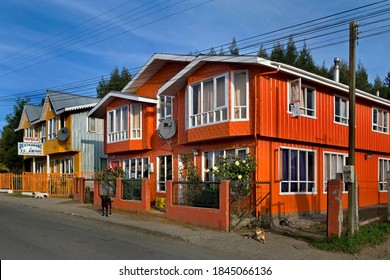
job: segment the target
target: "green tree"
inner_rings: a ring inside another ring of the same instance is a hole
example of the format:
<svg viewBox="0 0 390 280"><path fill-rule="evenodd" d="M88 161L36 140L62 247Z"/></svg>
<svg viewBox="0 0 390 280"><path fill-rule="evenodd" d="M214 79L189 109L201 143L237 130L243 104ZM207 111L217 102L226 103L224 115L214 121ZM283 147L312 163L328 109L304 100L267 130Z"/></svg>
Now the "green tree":
<svg viewBox="0 0 390 280"><path fill-rule="evenodd" d="M19 131L14 130L18 128L24 106L31 100L28 98L20 98L20 97L16 99L15 104L13 108L13 112L7 115L6 118L7 124L3 128L2 133L2 137L0 140L0 164L3 170L8 170L15 173L21 172L23 169L23 157L18 156L18 152L17 143L22 142L23 138L23 130Z"/></svg>
<svg viewBox="0 0 390 280"><path fill-rule="evenodd" d="M361 62L359 62L357 66L356 75L356 88L362 90L366 92L371 92L372 87L368 80L368 74L365 68Z"/></svg>
<svg viewBox="0 0 390 280"><path fill-rule="evenodd" d="M103 76L101 79L96 89L98 98L102 98L108 93L111 91L121 91L127 84L132 78L132 77L128 69L124 67L122 69L120 73L119 70L117 66L116 66L114 70L111 72L109 80L106 80Z"/></svg>
<svg viewBox="0 0 390 280"><path fill-rule="evenodd" d="M274 44L273 49L270 56L270 59L274 61L284 63L285 61L285 52L284 47L279 43L281 42L278 42Z"/></svg>
<svg viewBox="0 0 390 280"><path fill-rule="evenodd" d="M258 52L257 56L261 58L268 59L269 59L269 56L266 50L263 46L264 45L261 45Z"/></svg>
<svg viewBox="0 0 390 280"><path fill-rule="evenodd" d="M287 46L285 52L284 62L289 65L295 66L298 55L297 49L294 42L292 35L290 35L288 41Z"/></svg>
<svg viewBox="0 0 390 280"><path fill-rule="evenodd" d="M314 73L316 69L316 66L312 57L311 52L305 41L303 47L299 52L296 62L296 67L301 69L304 70Z"/></svg>
<svg viewBox="0 0 390 280"><path fill-rule="evenodd" d="M212 56L216 55L217 55L217 54L214 48L212 47L209 51L208 55L214 55Z"/></svg>
<svg viewBox="0 0 390 280"><path fill-rule="evenodd" d="M239 55L239 51L237 43L235 37L233 37L231 45L229 46L230 54L233 55Z"/></svg>

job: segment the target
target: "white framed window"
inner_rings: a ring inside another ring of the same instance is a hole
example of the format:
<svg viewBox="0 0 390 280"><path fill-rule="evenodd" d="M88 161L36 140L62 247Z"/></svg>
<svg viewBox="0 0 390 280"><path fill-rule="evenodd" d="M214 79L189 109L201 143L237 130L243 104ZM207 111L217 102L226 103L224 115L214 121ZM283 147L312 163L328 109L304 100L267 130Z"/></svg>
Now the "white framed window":
<svg viewBox="0 0 390 280"><path fill-rule="evenodd" d="M173 105L174 97L170 96L165 96L161 95L159 96L158 109L158 113L157 118L158 120L157 127L161 121L167 119L172 119L173 117Z"/></svg>
<svg viewBox="0 0 390 280"><path fill-rule="evenodd" d="M316 168L315 159L315 151L287 148L280 148L279 153L280 158L279 161L279 171L281 172L280 185L280 193L285 194L308 193L312 193L316 192L315 179L315 172Z"/></svg>
<svg viewBox="0 0 390 280"><path fill-rule="evenodd" d="M227 73L201 82L190 85L188 93L189 94L188 103L189 107L188 109L189 119L188 117L189 122L188 127L196 127L221 122L227 120Z"/></svg>
<svg viewBox="0 0 390 280"><path fill-rule="evenodd" d="M46 141L46 123L42 123L41 127L40 134L41 143L45 143Z"/></svg>
<svg viewBox="0 0 390 280"><path fill-rule="evenodd" d="M247 154L249 150L246 148L236 148L238 149L219 150L204 152L203 155L203 180L206 181L214 181L216 180L215 175L211 172L209 172L210 169L217 165L222 157L236 156L243 157Z"/></svg>
<svg viewBox="0 0 390 280"><path fill-rule="evenodd" d="M390 176L389 172L390 170L390 159L380 158L379 157L379 162L378 171L379 169L378 176L378 190L381 192L387 191L389 190L388 185L388 176Z"/></svg>
<svg viewBox="0 0 390 280"><path fill-rule="evenodd" d="M165 155L163 156L158 156L157 159L157 173L158 171L157 178L158 178L157 185L157 192L165 192L166 190L166 181L172 180L173 178L173 168L172 163L173 163L172 159L172 155Z"/></svg>
<svg viewBox="0 0 390 280"><path fill-rule="evenodd" d="M232 74L232 101L233 103L232 110L233 108L232 117L235 120L246 120L249 118L248 113L249 113L248 102L248 71L233 71Z"/></svg>
<svg viewBox="0 0 390 280"><path fill-rule="evenodd" d="M26 127L25 133L25 137L32 137L32 132L31 127L27 128Z"/></svg>
<svg viewBox="0 0 390 280"><path fill-rule="evenodd" d="M149 178L149 158L145 157L146 158L134 158L126 160L124 160L123 165L123 166L125 173L125 177L131 179L136 179Z"/></svg>
<svg viewBox="0 0 390 280"><path fill-rule="evenodd" d="M98 132L97 131L96 127L97 125L96 121L97 122L96 118L92 117L88 117L88 132L94 133Z"/></svg>
<svg viewBox="0 0 390 280"><path fill-rule="evenodd" d="M131 139L141 139L142 137L142 104L132 104L130 105L131 121Z"/></svg>
<svg viewBox="0 0 390 280"><path fill-rule="evenodd" d="M108 133L107 138L108 143L126 140L128 139L128 120L129 116L128 111L128 107L126 104L126 106L114 109L116 110L107 111L107 129Z"/></svg>
<svg viewBox="0 0 390 280"><path fill-rule="evenodd" d="M343 168L346 164L347 154L325 152L323 162L324 160L324 181L323 188L324 186L323 192L326 193L328 185L328 181L332 179L336 179L338 173L343 173ZM345 185L343 182L343 192L347 192L347 190Z"/></svg>
<svg viewBox="0 0 390 280"><path fill-rule="evenodd" d="M388 111L377 108L373 108L372 111L372 127L373 131L375 131L385 133L387 134L388 132Z"/></svg>
<svg viewBox="0 0 390 280"><path fill-rule="evenodd" d="M57 128L57 123L56 118L53 118L48 120L48 140L51 140L56 138Z"/></svg>
<svg viewBox="0 0 390 280"><path fill-rule="evenodd" d="M348 125L349 115L349 100L346 98L338 96L334 96L334 122L337 123L341 124Z"/></svg>
<svg viewBox="0 0 390 280"><path fill-rule="evenodd" d="M61 174L72 174L74 170L73 169L73 158L65 158L60 160L60 166Z"/></svg>
<svg viewBox="0 0 390 280"><path fill-rule="evenodd" d="M35 172L42 173L44 172L44 162L36 162L35 165Z"/></svg>
<svg viewBox="0 0 390 280"><path fill-rule="evenodd" d="M315 88L310 87L303 84L301 84L301 78L296 80L290 81L288 83L288 112L291 113L297 114L300 116L312 117L315 118L316 116L316 92ZM295 111L294 108L298 108Z"/></svg>

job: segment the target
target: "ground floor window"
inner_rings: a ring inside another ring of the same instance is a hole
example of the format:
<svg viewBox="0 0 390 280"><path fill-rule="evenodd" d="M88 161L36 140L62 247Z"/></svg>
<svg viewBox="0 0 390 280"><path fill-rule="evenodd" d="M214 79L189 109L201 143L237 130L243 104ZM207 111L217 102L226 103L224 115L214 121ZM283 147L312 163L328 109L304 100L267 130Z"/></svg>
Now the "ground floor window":
<svg viewBox="0 0 390 280"><path fill-rule="evenodd" d="M148 178L149 176L149 172L148 168L149 164L149 160L146 156L146 158L136 158L125 160L123 164L124 169L125 173L125 177L131 179L137 179Z"/></svg>
<svg viewBox="0 0 390 280"><path fill-rule="evenodd" d="M285 148L280 148L280 166L281 174L280 193L302 193L315 192L315 152L313 151Z"/></svg>
<svg viewBox="0 0 390 280"><path fill-rule="evenodd" d="M165 192L166 190L166 181L173 180L172 155L166 155L164 156L158 156L157 159L157 169L158 173L157 176L158 180L157 185L157 191L160 192Z"/></svg>
<svg viewBox="0 0 390 280"><path fill-rule="evenodd" d="M379 185L378 184L379 191L388 191L388 173L390 170L390 159L379 159L379 177L378 181Z"/></svg>
<svg viewBox="0 0 390 280"><path fill-rule="evenodd" d="M329 180L337 178L337 174L343 172L343 168L346 164L346 160L347 156L346 154L330 153L324 153L324 192L327 192L328 182ZM345 184L343 182L343 192L347 191L346 188Z"/></svg>
<svg viewBox="0 0 390 280"><path fill-rule="evenodd" d="M238 148L240 149L219 150L205 152L203 158L204 159L203 164L203 180L206 181L214 181L216 180L215 175L211 172L209 172L210 169L217 165L218 165L220 158L226 156L226 157L233 156L245 157L245 156L248 152L248 148Z"/></svg>
<svg viewBox="0 0 390 280"><path fill-rule="evenodd" d="M60 163L61 169L61 174L70 174L74 172L73 167L73 158L64 158L66 159L61 159Z"/></svg>
<svg viewBox="0 0 390 280"><path fill-rule="evenodd" d="M35 165L35 172L44 172L44 164L45 166L44 162L36 162Z"/></svg>

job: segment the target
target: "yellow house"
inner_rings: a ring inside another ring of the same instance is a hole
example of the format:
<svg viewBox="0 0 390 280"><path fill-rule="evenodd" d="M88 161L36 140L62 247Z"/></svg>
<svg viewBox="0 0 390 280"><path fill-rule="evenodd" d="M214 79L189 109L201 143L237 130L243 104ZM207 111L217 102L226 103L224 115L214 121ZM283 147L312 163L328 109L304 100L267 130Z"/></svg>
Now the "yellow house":
<svg viewBox="0 0 390 280"><path fill-rule="evenodd" d="M43 172L60 174L83 173L96 172L106 167L107 163L103 148L103 120L90 117L87 116L88 111L96 105L100 99L55 91L47 91L43 106L31 105L25 105L19 124L18 130L24 130L24 136L23 143L41 143L35 145L41 149L39 154L30 155L24 151L18 152L24 156L24 171L31 172Z"/></svg>

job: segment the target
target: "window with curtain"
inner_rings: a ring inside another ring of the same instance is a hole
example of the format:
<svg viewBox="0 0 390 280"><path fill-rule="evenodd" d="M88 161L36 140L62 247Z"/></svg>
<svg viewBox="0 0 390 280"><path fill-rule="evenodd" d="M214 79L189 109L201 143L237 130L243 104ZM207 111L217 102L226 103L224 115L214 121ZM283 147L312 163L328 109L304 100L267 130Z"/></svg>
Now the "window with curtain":
<svg viewBox="0 0 390 280"><path fill-rule="evenodd" d="M288 98L289 102L289 112L293 113L294 108L299 104L299 115L304 116L315 117L316 113L315 108L316 97L316 93L315 89L299 83L300 79L292 81L289 82ZM300 85L300 90L299 88Z"/></svg>
<svg viewBox="0 0 390 280"><path fill-rule="evenodd" d="M174 98L170 96L161 96L163 95L159 96L158 111L158 121L159 123L163 120L172 118L172 112L173 100Z"/></svg>
<svg viewBox="0 0 390 280"><path fill-rule="evenodd" d="M390 174L387 173L390 171L390 159L385 159L381 158L383 159L379 159L379 171L378 177L379 175L378 184L379 191L387 191L389 190L388 185L388 177Z"/></svg>
<svg viewBox="0 0 390 280"><path fill-rule="evenodd" d="M57 131L56 122L56 118L53 118L48 120L48 140L51 140L56 138L56 129Z"/></svg>
<svg viewBox="0 0 390 280"><path fill-rule="evenodd" d="M332 179L336 179L337 177L337 173L343 173L343 168L346 164L346 160L347 156L346 154L330 153L324 153L324 177L323 175L324 183L324 192L327 192L328 181ZM345 184L343 182L343 191L347 191Z"/></svg>
<svg viewBox="0 0 390 280"><path fill-rule="evenodd" d="M233 72L233 118L236 119L248 119L248 89L247 72L245 71L236 71L238 72Z"/></svg>
<svg viewBox="0 0 390 280"><path fill-rule="evenodd" d="M189 116L189 127L193 127L210 124L227 120L227 74L226 74L194 84L189 87L189 108L188 112Z"/></svg>
<svg viewBox="0 0 390 280"><path fill-rule="evenodd" d="M315 151L281 148L280 151L281 155L280 160L281 175L280 190L281 193L310 193L316 191L315 186Z"/></svg>
<svg viewBox="0 0 390 280"><path fill-rule="evenodd" d="M373 111L372 118L372 125L373 131L381 132L384 133L388 133L388 113L387 111L376 108L373 108L372 113Z"/></svg>
<svg viewBox="0 0 390 280"><path fill-rule="evenodd" d="M142 104L131 104L131 139L140 139L142 138L141 131L141 116Z"/></svg>
<svg viewBox="0 0 390 280"><path fill-rule="evenodd" d="M343 98L338 96L335 96L334 99L335 104L334 113L334 122L342 124L348 124L349 114L348 109L349 111L349 102L347 98Z"/></svg>
<svg viewBox="0 0 390 280"><path fill-rule="evenodd" d="M124 106L124 107L119 108L107 112L107 134L108 132L107 138L109 143L112 142L127 140L128 138L128 121L129 115L128 110L128 106Z"/></svg>

